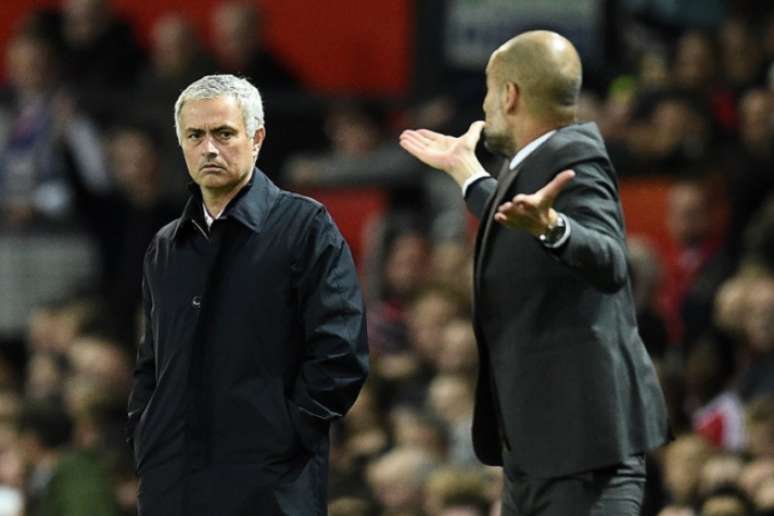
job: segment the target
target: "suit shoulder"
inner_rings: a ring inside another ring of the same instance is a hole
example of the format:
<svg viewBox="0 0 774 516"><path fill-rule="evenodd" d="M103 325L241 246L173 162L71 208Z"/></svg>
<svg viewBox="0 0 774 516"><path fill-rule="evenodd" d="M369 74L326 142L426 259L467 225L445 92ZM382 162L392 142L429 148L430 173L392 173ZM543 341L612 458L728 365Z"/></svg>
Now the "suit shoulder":
<svg viewBox="0 0 774 516"><path fill-rule="evenodd" d="M562 166L587 161L600 161L609 162L609 157L603 139L595 124L575 124L561 129L547 142L547 149L554 160Z"/></svg>

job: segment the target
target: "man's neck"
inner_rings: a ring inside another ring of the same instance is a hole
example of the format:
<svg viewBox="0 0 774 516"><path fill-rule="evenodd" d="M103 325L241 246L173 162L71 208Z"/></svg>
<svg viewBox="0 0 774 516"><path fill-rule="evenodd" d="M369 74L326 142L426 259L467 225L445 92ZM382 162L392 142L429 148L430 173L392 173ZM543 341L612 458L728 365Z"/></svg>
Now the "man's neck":
<svg viewBox="0 0 774 516"><path fill-rule="evenodd" d="M200 188L202 194L202 198L205 206L210 215L214 218L221 214L226 207L230 202L250 180L254 172L250 172L241 182L229 189L214 189Z"/></svg>

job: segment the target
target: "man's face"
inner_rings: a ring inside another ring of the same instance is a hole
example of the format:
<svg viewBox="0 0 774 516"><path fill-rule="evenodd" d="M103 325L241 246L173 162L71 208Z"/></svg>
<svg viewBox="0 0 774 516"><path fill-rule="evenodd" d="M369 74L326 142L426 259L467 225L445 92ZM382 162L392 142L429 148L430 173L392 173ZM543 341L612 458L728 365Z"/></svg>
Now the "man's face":
<svg viewBox="0 0 774 516"><path fill-rule="evenodd" d="M189 174L194 182L199 185L202 189L228 191L242 184L252 171L259 148L265 135L265 130L260 127L253 138L247 134L243 115L235 98L230 96L221 96L211 99L192 100L185 103L180 114L181 144Z"/></svg>
<svg viewBox="0 0 774 516"><path fill-rule="evenodd" d="M485 117L484 142L486 147L490 152L508 157L512 157L515 152L510 135L504 114L502 104L503 84L494 75L491 59L486 71L487 81L487 91L483 106Z"/></svg>

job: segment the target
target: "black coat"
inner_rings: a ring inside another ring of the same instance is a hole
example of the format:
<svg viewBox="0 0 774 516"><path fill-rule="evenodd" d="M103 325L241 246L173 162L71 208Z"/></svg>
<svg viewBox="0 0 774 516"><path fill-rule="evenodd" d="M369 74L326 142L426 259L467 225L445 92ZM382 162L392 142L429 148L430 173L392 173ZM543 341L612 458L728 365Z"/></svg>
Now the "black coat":
<svg viewBox="0 0 774 516"><path fill-rule="evenodd" d="M481 461L538 477L555 477L618 463L630 455L661 445L669 436L664 400L654 368L638 334L627 269L624 223L617 190L617 179L595 124L578 124L561 128L512 171L506 171L498 180L484 179L471 186L466 200L472 211L482 219L476 245L474 303L474 324L481 357L473 429L474 448ZM497 206L519 193L534 193L564 169L574 169L576 176L558 197L553 207L566 216L571 231L569 240L553 252L526 231L506 228L492 219Z"/></svg>
<svg viewBox="0 0 774 516"><path fill-rule="evenodd" d="M161 229L151 243L145 257L143 289L146 333L139 347L134 386L129 401L129 431L140 481L139 504L143 516L322 514L325 510L329 423L345 414L354 401L368 373L364 307L350 251L322 204L279 189L256 168L249 184L230 202L224 213L207 232L197 188L180 218ZM312 504L288 510L295 502Z"/></svg>

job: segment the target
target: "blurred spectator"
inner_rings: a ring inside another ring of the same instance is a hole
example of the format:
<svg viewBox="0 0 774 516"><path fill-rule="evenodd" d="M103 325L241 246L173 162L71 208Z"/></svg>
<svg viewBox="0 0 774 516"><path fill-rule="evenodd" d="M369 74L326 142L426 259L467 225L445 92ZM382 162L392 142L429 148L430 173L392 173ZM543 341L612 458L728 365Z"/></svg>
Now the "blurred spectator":
<svg viewBox="0 0 774 516"><path fill-rule="evenodd" d="M722 25L719 36L724 80L728 83L732 90L738 94L750 87L759 85L763 83L763 49L751 26L743 20L738 18L729 18Z"/></svg>
<svg viewBox="0 0 774 516"><path fill-rule="evenodd" d="M774 459L774 393L769 395L752 400L747 406L746 411L746 420L747 452L753 457Z"/></svg>
<svg viewBox="0 0 774 516"><path fill-rule="evenodd" d="M697 497L701 471L712 452L712 448L703 438L692 435L683 435L668 445L664 451L664 479L666 488L674 503L688 505L694 503Z"/></svg>
<svg viewBox="0 0 774 516"><path fill-rule="evenodd" d="M474 395L473 387L469 379L463 377L450 375L438 375L430 384L428 398L430 409L445 425L449 432L449 440L448 463L459 466L473 466L478 464L472 445L472 438L471 431L473 415Z"/></svg>
<svg viewBox="0 0 774 516"><path fill-rule="evenodd" d="M491 502L487 497L485 475L479 470L468 470L449 468L440 468L431 474L426 483L425 513L429 516L488 516Z"/></svg>
<svg viewBox="0 0 774 516"><path fill-rule="evenodd" d="M727 180L728 195L730 207L730 219L726 246L735 258L740 258L745 230L764 204L768 196L774 193L774 178L770 172L774 167L774 99L774 93L763 89L753 89L743 95L739 104L740 119L739 140L728 142L725 168L730 171Z"/></svg>
<svg viewBox="0 0 774 516"><path fill-rule="evenodd" d="M133 120L147 127L160 128L169 128L170 110L181 91L190 83L216 69L214 62L205 52L190 21L183 14L174 12L158 17L150 32L150 62L139 76L131 100ZM174 131L154 129L146 133L152 145L159 177L163 195L183 201L187 196L185 186L189 179L185 172L185 168Z"/></svg>
<svg viewBox="0 0 774 516"><path fill-rule="evenodd" d="M17 230L37 224L59 227L69 220L72 225L76 213L75 192L78 185L94 193L105 192L109 184L99 141L94 128L89 121L73 109L72 103L58 91L56 76L57 63L53 59L53 51L45 39L33 33L18 32L7 46L7 71L9 88L7 98L0 106L0 212L5 230Z"/></svg>
<svg viewBox="0 0 774 516"><path fill-rule="evenodd" d="M713 215L710 199L705 184L695 180L682 180L675 183L669 190L666 220L670 236L669 247L665 250L664 259L665 270L661 299L672 342L679 342L686 338L686 299L694 288L698 279L719 248L719 244L713 232ZM698 336L688 332L688 338Z"/></svg>
<svg viewBox="0 0 774 516"><path fill-rule="evenodd" d="M637 322L639 331L645 345L651 357L658 361L663 360L669 343L667 328L658 305L658 290L663 280L663 274L661 260L657 250L648 242L642 239L634 237L627 240L628 255L634 303L637 313Z"/></svg>
<svg viewBox="0 0 774 516"><path fill-rule="evenodd" d="M423 486L430 473L436 468L436 460L423 451L399 446L368 466L367 479L374 495L383 508L385 516L420 516L422 512L422 502Z"/></svg>
<svg viewBox="0 0 774 516"><path fill-rule="evenodd" d="M720 452L707 459L701 471L698 493L700 497L706 497L724 486L735 485L744 465L743 460L736 454L728 452Z"/></svg>
<svg viewBox="0 0 774 516"><path fill-rule="evenodd" d="M88 224L98 241L102 257L103 290L109 303L114 331L117 336L126 339L133 337L136 332L135 318L141 298L142 260L149 243L156 231L179 215L179 205L167 196L163 187L163 177L155 131L140 126L124 125L112 129L108 143L112 178L117 188L111 195L85 198L84 204L89 210Z"/></svg>
<svg viewBox="0 0 774 516"><path fill-rule="evenodd" d="M754 288L747 292L748 300L748 310L743 319L743 327L747 348L739 373L738 388L741 397L745 400L750 400L758 396L774 394L774 275L767 275L757 280L754 284Z"/></svg>
<svg viewBox="0 0 774 516"><path fill-rule="evenodd" d="M699 504L700 509L699 516L754 516L753 511L753 506L745 494L737 488L729 486L724 486L708 494Z"/></svg>
<svg viewBox="0 0 774 516"><path fill-rule="evenodd" d="M132 28L115 14L109 0L66 0L62 6L62 24L61 31L64 42L63 60L65 81L81 106L101 124L109 124L122 114L118 111L123 99L141 68L145 58L135 39Z"/></svg>
<svg viewBox="0 0 774 516"><path fill-rule="evenodd" d="M351 497L341 497L330 501L328 508L328 516L368 516L374 513L374 510L372 506L367 500Z"/></svg>
<svg viewBox="0 0 774 516"><path fill-rule="evenodd" d="M443 461L448 457L449 447L449 438L446 427L438 417L431 413L424 412L417 408L405 404L395 406L390 413L390 426L395 447L419 450L436 460Z"/></svg>
<svg viewBox="0 0 774 516"><path fill-rule="evenodd" d="M212 26L213 40L220 73L228 73L245 77L263 93L273 92L265 96L272 97L276 91L292 89L297 86L297 81L292 72L266 47L264 38L265 14L256 3L239 0L220 2L212 12Z"/></svg>
<svg viewBox="0 0 774 516"><path fill-rule="evenodd" d="M477 370L478 362L478 356L475 337L471 320L463 318L455 318L446 324L441 336L440 348L437 352L435 363L439 373L457 375L473 379Z"/></svg>
<svg viewBox="0 0 774 516"><path fill-rule="evenodd" d="M23 407L18 419L19 445L29 469L30 476L25 513L31 516L82 516L86 514L97 516L117 515L118 511L111 489L104 472L90 452L68 449L71 442L72 424L70 417L58 406L47 404L30 404Z"/></svg>

